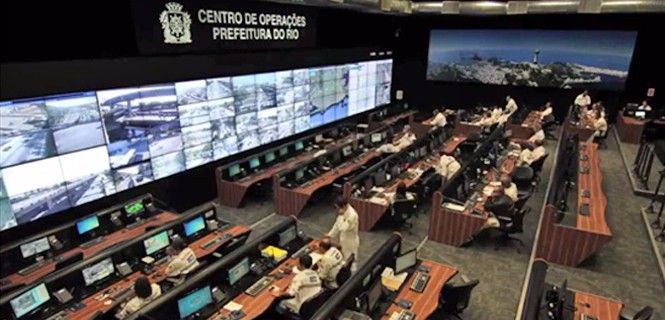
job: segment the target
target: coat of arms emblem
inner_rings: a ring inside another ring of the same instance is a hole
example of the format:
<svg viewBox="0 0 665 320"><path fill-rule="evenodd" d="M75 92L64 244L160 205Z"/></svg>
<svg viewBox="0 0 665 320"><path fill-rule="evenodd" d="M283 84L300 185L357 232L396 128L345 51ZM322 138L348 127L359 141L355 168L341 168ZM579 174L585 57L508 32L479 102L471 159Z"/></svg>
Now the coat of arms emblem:
<svg viewBox="0 0 665 320"><path fill-rule="evenodd" d="M166 9L161 14L159 18L163 31L164 43L171 44L183 44L192 42L190 27L192 22L189 14L182 10L184 5L174 2L170 2L165 5Z"/></svg>

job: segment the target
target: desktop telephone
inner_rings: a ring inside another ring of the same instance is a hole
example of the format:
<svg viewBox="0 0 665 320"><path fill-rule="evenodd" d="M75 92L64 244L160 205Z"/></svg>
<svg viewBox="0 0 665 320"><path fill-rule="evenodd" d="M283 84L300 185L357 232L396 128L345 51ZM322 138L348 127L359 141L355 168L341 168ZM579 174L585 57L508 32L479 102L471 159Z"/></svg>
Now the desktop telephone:
<svg viewBox="0 0 665 320"><path fill-rule="evenodd" d="M260 276L264 274L270 268L269 264L270 263L263 259L259 259L259 260L251 264L250 269L255 275Z"/></svg>
<svg viewBox="0 0 665 320"><path fill-rule="evenodd" d="M224 301L228 298L228 296L224 291L217 287L213 287L212 290L212 295L215 300L218 304L223 302Z"/></svg>

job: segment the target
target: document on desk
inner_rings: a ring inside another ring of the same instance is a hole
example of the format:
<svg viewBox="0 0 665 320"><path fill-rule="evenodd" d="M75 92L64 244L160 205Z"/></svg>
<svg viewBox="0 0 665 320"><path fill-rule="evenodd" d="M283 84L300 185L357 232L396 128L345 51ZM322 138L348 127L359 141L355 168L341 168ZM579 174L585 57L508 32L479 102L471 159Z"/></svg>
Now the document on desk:
<svg viewBox="0 0 665 320"><path fill-rule="evenodd" d="M407 278L408 274L407 272L403 272L397 275L392 274L392 269L386 268L382 274L382 285L386 288L391 291L398 291L401 286Z"/></svg>
<svg viewBox="0 0 665 320"><path fill-rule="evenodd" d="M465 207L461 205L449 202L444 202L443 207L449 210L457 211L462 212L464 211Z"/></svg>
<svg viewBox="0 0 665 320"><path fill-rule="evenodd" d="M243 306L233 301L228 302L223 308L231 312L239 310L241 310Z"/></svg>
<svg viewBox="0 0 665 320"><path fill-rule="evenodd" d="M315 264L322 258L322 254L315 252L314 252L309 253L309 254L312 260L312 263Z"/></svg>

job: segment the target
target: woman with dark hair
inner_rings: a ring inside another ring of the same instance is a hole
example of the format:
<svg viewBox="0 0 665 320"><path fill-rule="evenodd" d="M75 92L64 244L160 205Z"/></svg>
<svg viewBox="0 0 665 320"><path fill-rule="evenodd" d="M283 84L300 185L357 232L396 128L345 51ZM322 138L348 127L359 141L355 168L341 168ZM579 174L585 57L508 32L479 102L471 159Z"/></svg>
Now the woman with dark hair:
<svg viewBox="0 0 665 320"><path fill-rule="evenodd" d="M124 319L129 315L141 309L142 307L161 295L161 289L158 284L151 283L147 277L143 276L137 278L134 284L133 289L136 295L136 296L127 302L121 309L116 316L119 319Z"/></svg>
<svg viewBox="0 0 665 320"><path fill-rule="evenodd" d="M410 200L414 199L414 195L411 193L407 191L407 187L405 183L404 182L400 182L397 187L393 199L393 203L394 201L403 200Z"/></svg>

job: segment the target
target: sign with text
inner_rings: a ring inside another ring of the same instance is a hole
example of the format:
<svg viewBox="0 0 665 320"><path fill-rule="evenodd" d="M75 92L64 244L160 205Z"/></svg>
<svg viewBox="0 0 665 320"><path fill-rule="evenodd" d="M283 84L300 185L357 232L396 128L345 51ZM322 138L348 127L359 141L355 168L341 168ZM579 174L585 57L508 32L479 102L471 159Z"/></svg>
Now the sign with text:
<svg viewBox="0 0 665 320"><path fill-rule="evenodd" d="M137 41L140 52L146 54L204 52L212 52L220 50L251 49L304 48L315 46L316 10L301 6L275 5L263 2L239 1L188 0L168 1L146 1L136 0L132 2Z"/></svg>

